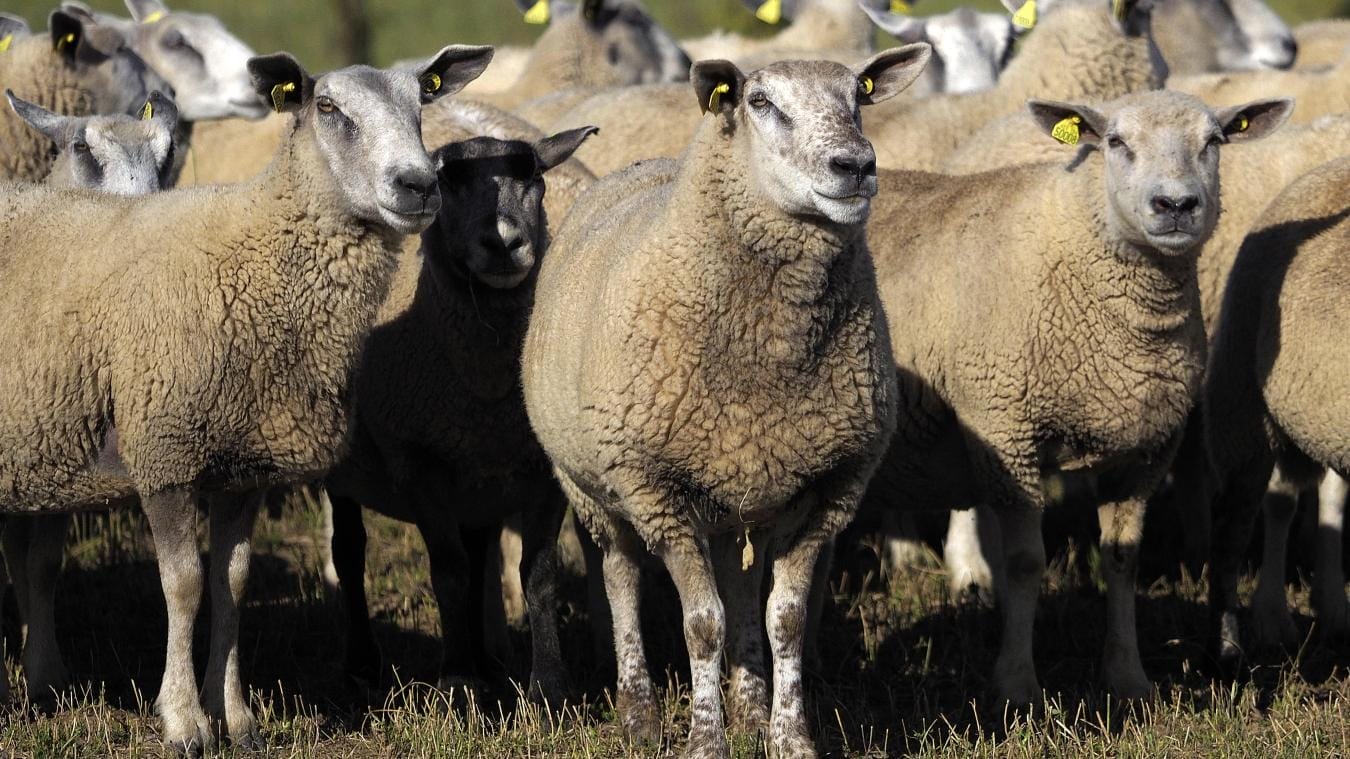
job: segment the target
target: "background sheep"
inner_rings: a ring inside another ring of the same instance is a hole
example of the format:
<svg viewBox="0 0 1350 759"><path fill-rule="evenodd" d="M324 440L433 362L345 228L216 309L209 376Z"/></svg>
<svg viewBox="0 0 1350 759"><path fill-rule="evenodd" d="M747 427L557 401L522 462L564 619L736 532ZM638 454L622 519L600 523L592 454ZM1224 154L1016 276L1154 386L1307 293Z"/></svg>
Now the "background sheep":
<svg viewBox="0 0 1350 759"><path fill-rule="evenodd" d="M1098 508L1109 621L1101 676L1115 694L1139 698L1150 691L1135 639L1133 583L1146 500L1163 476L1200 382L1205 346L1196 282L1195 257L1218 218L1218 144L1260 137L1281 124L1291 106L1287 101L1259 102L1214 113L1190 97L1161 92L1131 95L1097 109L1041 102L1031 104L1045 134L1069 124L1094 152L1069 172L1055 165L1026 166L962 178L904 172L886 173L870 233L882 296L890 314L905 314L905 328L890 333L900 376L900 411L895 439L870 493L872 497L902 508L992 506L1001 528L1006 576L1002 644L991 683L996 697L1018 703L1041 702L1032 654L1032 622L1045 560L1040 531L1041 510L1070 491L1090 493ZM991 186L1005 202L989 206Z"/></svg>
<svg viewBox="0 0 1350 759"><path fill-rule="evenodd" d="M1167 87L1192 94L1215 105L1230 105L1249 97L1282 95L1296 98L1299 104L1291 118L1294 124L1308 123L1322 116L1350 111L1350 53L1330 68L1318 70L1256 71L1169 78Z"/></svg>
<svg viewBox="0 0 1350 759"><path fill-rule="evenodd" d="M202 586L195 534L198 493L211 498L212 645L202 697L214 721L244 746L260 741L238 672L238 606L248 571L249 537L259 487L310 478L333 464L347 429L347 385L356 354L387 291L402 234L421 232L438 207L434 173L415 126L420 104L455 90L487 65L490 48L445 48L420 74L347 68L313 80L286 54L251 60L256 92L299 114L275 161L257 182L228 188L160 193L133 200L41 188L8 187L0 211L0 245L5 250L0 305L9 316L0 376L12 391L0 419L0 433L8 440L42 441L42 445L9 445L0 463L4 511L30 513L112 504L139 496L153 533L169 615L166 667L157 702L168 743L193 751L210 742L215 731L203 711L192 666L192 629Z"/></svg>
<svg viewBox="0 0 1350 759"><path fill-rule="evenodd" d="M358 405L354 418L351 450L327 481L334 512L334 558L352 621L348 635L348 672L377 683L379 657L370 628L364 593L365 537L360 504L417 524L426 543L441 620L443 651L440 681L443 688L473 681L495 682L503 673L483 641L482 598L487 555L506 516L521 514L526 546L519 571L526 577L534 651L529 689L559 700L566 692L566 670L561 660L555 607L556 540L564 506L527 420L519 386L520 351L533 298L536 266L548 246L543 173L563 163L592 130L582 129L529 143L482 138L451 144L437 151L440 189L446 204L423 236L420 251L405 249L391 293L364 351L355 389Z"/></svg>
<svg viewBox="0 0 1350 759"><path fill-rule="evenodd" d="M873 184L873 153L855 124L855 108L891 97L917 78L929 54L926 44L883 52L853 69L827 62L781 62L747 76L727 61L700 61L692 72L697 99L711 114L680 163L641 164L591 188L566 221L544 266L525 348L524 385L529 417L577 514L602 548L619 672L617 703L628 733L639 740L654 737L659 729L638 619L637 560L643 543L662 560L679 589L694 690L688 756L728 756L719 686L724 633L730 634L731 716L744 729L768 728L768 748L773 756L814 756L804 711L801 660L806 607L817 556L851 517L890 427L893 383L886 334L862 232ZM773 654L772 711L761 646L763 570L774 566L766 623Z"/></svg>
<svg viewBox="0 0 1350 759"><path fill-rule="evenodd" d="M858 0L859 4L878 27L905 43L926 42L933 48L933 55L920 80L905 93L911 96L921 96L934 93L958 94L981 91L993 87L1012 53L1012 44L1022 28L1014 25L1006 13L980 13L965 7L925 18L897 12L891 0Z"/></svg>
<svg viewBox="0 0 1350 759"><path fill-rule="evenodd" d="M1340 61L1350 50L1350 19L1323 19L1300 24L1294 31L1298 52L1294 67L1301 69L1316 69L1330 66Z"/></svg>
<svg viewBox="0 0 1350 759"><path fill-rule="evenodd" d="M1221 660L1231 663L1244 651L1236 617L1239 607L1237 579L1253 523L1273 470L1278 462L1284 496L1315 485L1325 465L1342 475L1350 474L1350 455L1343 432L1350 424L1348 373L1338 363L1344 355L1346 252L1350 247L1350 194L1350 159L1340 158L1291 184L1262 216L1242 245L1229 280L1205 386L1204 430L1218 484L1215 501L1216 531L1209 598L1216 626L1214 643Z"/></svg>
<svg viewBox="0 0 1350 759"><path fill-rule="evenodd" d="M752 39L741 35L718 32L696 39L688 39L680 42L691 57L697 60L714 59L732 60L747 66L757 63L763 65L777 60L819 57L822 53L849 56L853 59L869 54L873 48L873 28L854 0L742 0L745 6L767 23L776 24L784 20L790 23L772 36L762 39Z"/></svg>
<svg viewBox="0 0 1350 759"><path fill-rule="evenodd" d="M1155 39L1173 75L1188 75L1208 72L1268 69L1287 69L1294 63L1297 46L1293 33L1280 17L1262 0L1157 0L1153 11Z"/></svg>

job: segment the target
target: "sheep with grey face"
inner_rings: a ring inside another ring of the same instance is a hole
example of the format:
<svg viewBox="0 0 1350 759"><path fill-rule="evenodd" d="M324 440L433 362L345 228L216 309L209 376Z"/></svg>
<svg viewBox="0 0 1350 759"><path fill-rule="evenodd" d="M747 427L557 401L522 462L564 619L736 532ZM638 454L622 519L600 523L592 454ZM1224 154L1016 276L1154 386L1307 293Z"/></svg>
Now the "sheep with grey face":
<svg viewBox="0 0 1350 759"><path fill-rule="evenodd" d="M0 54L0 85L28 101L63 115L136 114L146 101L151 91L171 92L171 88L133 52L125 48L120 34L115 30L59 9L50 15L48 34L31 34L21 20L11 16L0 20L0 39L10 40ZM0 107L0 180L41 181L50 171L54 152L52 140L33 130L12 110Z"/></svg>
<svg viewBox="0 0 1350 759"><path fill-rule="evenodd" d="M927 42L933 49L933 55L922 78L908 92L914 95L937 93L957 94L981 91L994 87L1012 52L1012 44L1022 28L1013 24L1007 14L978 12L964 7L926 18L894 11L891 0L858 0L859 4L877 26L904 43Z"/></svg>
<svg viewBox="0 0 1350 759"><path fill-rule="evenodd" d="M439 682L446 688L465 682L494 680L499 676L481 633L481 603L471 603L483 586L486 554L508 516L521 515L526 545L521 563L529 606L534 654L530 689L556 699L566 692L566 675L558 642L555 601L556 543L563 507L544 455L530 429L520 391L520 353L533 296L537 268L548 244L544 173L564 162L592 130L587 128L530 143L481 138L450 144L436 152L443 206L435 222L422 234L420 250L405 250L388 300L364 349L354 390L357 398L350 451L325 481L334 513L334 560L349 609L348 672L371 682L378 681L379 656L369 625L364 592L365 536L360 505L417 524L426 544L441 620L443 652Z"/></svg>
<svg viewBox="0 0 1350 759"><path fill-rule="evenodd" d="M1217 520L1210 584L1213 644L1221 661L1232 664L1244 650L1237 617L1240 606L1237 581L1252 527L1273 470L1279 468L1278 496L1315 486L1325 467L1344 477L1350 474L1350 453L1345 432L1350 425L1350 374L1344 367L1345 308L1350 258L1350 158L1339 158L1304 176L1284 190L1254 225L1241 248L1229 279L1204 390L1204 431L1217 485L1213 510ZM1335 589L1344 604L1344 587ZM1258 635L1258 642L1270 642L1269 637Z"/></svg>
<svg viewBox="0 0 1350 759"><path fill-rule="evenodd" d="M448 47L418 73L351 67L313 79L287 54L250 60L258 94L296 114L295 125L265 175L238 186L166 192L133 199L37 187L9 186L0 203L0 249L5 250L0 305L6 315L0 378L12 390L0 412L0 438L13 441L0 457L1 512L40 513L141 501L154 537L169 619L165 672L157 701L167 743L194 753L213 741L217 725L243 746L260 740L239 674L238 607L247 575L250 531L261 487L316 478L335 463L347 431L349 383L359 350L388 291L402 237L424 230L440 205L434 170L416 128L421 105L452 92L487 66L491 48ZM192 629L203 582L194 535L199 494L210 501L212 610L211 653L200 698L192 665Z"/></svg>
<svg viewBox="0 0 1350 759"><path fill-rule="evenodd" d="M890 332L900 377L900 407L895 438L868 497L900 509L989 507L1001 526L1006 578L1000 600L1004 631L992 683L996 697L1018 703L1039 703L1041 696L1032 654L1032 623L1045 560L1040 531L1041 510L1068 492L1089 493L1098 504L1108 617L1102 677L1118 696L1141 697L1151 690L1138 653L1134 624L1134 574L1146 500L1164 475L1200 384L1206 347L1196 280L1196 254L1219 218L1219 145L1263 136L1283 122L1292 103L1265 100L1217 112L1182 94L1150 91L1095 107L1032 101L1043 133L1072 131L1094 151L1070 171L1050 163L963 177L884 171L869 236L888 313L905 315L905 329ZM990 188L995 188L1001 202L990 206Z"/></svg>
<svg viewBox="0 0 1350 759"><path fill-rule="evenodd" d="M573 207L543 265L525 347L523 375L528 416L572 505L602 550L619 669L617 702L626 730L637 740L657 737L660 725L638 622L638 564L644 544L665 564L679 592L692 671L693 713L687 755L727 757L720 687L724 635L730 670L730 716L740 728L767 729L771 756L814 756L803 699L802 658L804 623L816 558L851 518L892 427L894 381L886 330L863 232L875 184L873 152L859 130L857 108L894 96L918 76L930 52L923 44L886 51L852 68L829 62L781 62L746 76L725 60L697 62L692 73L697 100L710 114L681 160L649 162L600 181ZM760 644L765 618L773 659L771 687ZM773 580L765 610L760 579L771 564Z"/></svg>
<svg viewBox="0 0 1350 759"><path fill-rule="evenodd" d="M1298 47L1292 31L1263 0L1155 0L1154 14L1156 39L1171 72L1177 76L1210 72L1270 69L1286 69L1293 65Z"/></svg>
<svg viewBox="0 0 1350 759"><path fill-rule="evenodd" d="M160 190L171 166L177 112L173 103L154 91L145 105L150 118L133 119L127 116L70 117L60 115L6 93L11 108L35 129L53 141L59 152L46 183L51 187L79 188L121 195L141 195ZM10 518L4 526L4 553L25 633L22 660L29 699L48 702L66 681L66 670L56 638L54 612L55 583L59 575L68 519L67 515ZM0 701L8 690L6 678L0 677Z"/></svg>

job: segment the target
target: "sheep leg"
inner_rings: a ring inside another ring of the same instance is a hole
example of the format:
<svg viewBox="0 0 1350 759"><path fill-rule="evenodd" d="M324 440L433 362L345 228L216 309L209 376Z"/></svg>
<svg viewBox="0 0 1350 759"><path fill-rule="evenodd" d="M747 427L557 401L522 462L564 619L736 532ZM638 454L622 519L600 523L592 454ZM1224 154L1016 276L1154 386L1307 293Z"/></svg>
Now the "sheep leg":
<svg viewBox="0 0 1350 759"><path fill-rule="evenodd" d="M214 740L199 698L192 656L193 628L202 590L202 570L196 535L197 509L195 495L191 490L179 488L143 496L142 507L149 523L154 542L162 587L167 607L168 627L165 667L156 706L164 724L163 734L166 743L178 752L196 756L213 748Z"/></svg>
<svg viewBox="0 0 1350 759"><path fill-rule="evenodd" d="M510 627L508 623L504 596L507 592L506 560L508 537L507 529L503 528L486 552L483 579L482 632L489 656L499 661L507 661L511 658L510 641Z"/></svg>
<svg viewBox="0 0 1350 759"><path fill-rule="evenodd" d="M10 692L7 667L4 666L5 656L4 636L0 633L0 705L8 702L10 698ZM4 565L9 559L8 554L0 559L0 629L3 629L4 615L4 609L3 588L9 584L9 574ZM0 542L14 520L12 519L7 521L0 515Z"/></svg>
<svg viewBox="0 0 1350 759"><path fill-rule="evenodd" d="M503 525L494 552L498 554L494 560L499 564L500 590L504 616L506 624L523 629L528 614L527 597L522 575L523 547L522 527L518 516L512 516Z"/></svg>
<svg viewBox="0 0 1350 759"><path fill-rule="evenodd" d="M1256 588L1251 603L1253 640L1260 646L1279 646L1291 649L1297 645L1298 635L1288 604L1286 589L1287 550L1292 522L1297 511L1300 494L1299 485L1284 476L1278 465L1271 477L1267 491L1262 502L1264 525L1263 557Z"/></svg>
<svg viewBox="0 0 1350 759"><path fill-rule="evenodd" d="M1332 471L1326 471L1319 488L1317 553L1311 600L1322 633L1328 635L1343 635L1350 631L1350 614L1345 591L1345 578L1342 561L1342 535L1347 494L1350 490L1347 481Z"/></svg>
<svg viewBox="0 0 1350 759"><path fill-rule="evenodd" d="M898 511L894 509L886 509L882 516L882 533L884 542L885 566L888 576L894 577L927 565L927 548L919 534L918 528L911 513Z"/></svg>
<svg viewBox="0 0 1350 759"><path fill-rule="evenodd" d="M803 657L805 667L809 670L820 671L824 666L819 647L820 630L827 603L830 599L830 580L835 546L833 540L823 545L817 559L808 602Z"/></svg>
<svg viewBox="0 0 1350 759"><path fill-rule="evenodd" d="M427 549L433 590L437 601L442 637L442 655L437 686L448 691L470 686L480 668L477 659L483 648L481 637L480 604L471 604L475 595L481 597L481 581L485 551L478 562L472 561L458 527L444 515L425 514L419 510L417 523ZM474 575L479 579L477 594L472 592ZM497 533L489 532L493 539L497 538Z"/></svg>
<svg viewBox="0 0 1350 759"><path fill-rule="evenodd" d="M522 545L520 576L526 580L525 592L530 623L532 653L530 683L530 692L557 707L568 692L568 676L562 657L558 626L557 586L560 569L558 558L558 537L565 511L565 500L560 492L551 486L541 497L536 508L523 516Z"/></svg>
<svg viewBox="0 0 1350 759"><path fill-rule="evenodd" d="M1143 668L1138 646L1135 609L1138 554L1143 531L1147 500L1140 498L1132 498L1121 501L1101 504L1098 509L1102 566L1107 588L1107 619L1102 668L1103 680L1111 693L1120 699L1143 699L1151 692L1151 684Z"/></svg>
<svg viewBox="0 0 1350 759"><path fill-rule="evenodd" d="M25 566L24 591L18 597L23 603L20 608L26 627L26 633L22 657L29 698L40 703L51 703L56 697L57 691L66 685L68 676L56 635L55 606L56 584L60 575L70 514L53 514L34 517L20 521L28 522L26 556L21 554L17 559Z"/></svg>
<svg viewBox="0 0 1350 759"><path fill-rule="evenodd" d="M999 600L1003 623L1000 649L994 669L993 688L996 699L1016 705L1034 705L1041 701L1042 692L1037 680L1033 652L1033 635L1035 614L1046 560L1041 528L1041 509L1016 503L1001 505L997 512L1003 539L1006 593Z"/></svg>
<svg viewBox="0 0 1350 759"><path fill-rule="evenodd" d="M990 601L997 597L1002 582L1001 571L1002 548L996 515L985 506L951 512L944 547L944 562L948 573L950 590L953 597L961 597L968 594L980 601Z"/></svg>
<svg viewBox="0 0 1350 759"><path fill-rule="evenodd" d="M718 535L712 541L717 585L724 601L727 628L726 653L730 671L728 714L732 728L749 733L758 733L768 726L769 706L767 672L762 642L764 631L763 577L766 561L762 558L751 563L747 568L744 564L744 541L748 539L761 556L769 554L768 535L760 531L747 536L741 532Z"/></svg>
<svg viewBox="0 0 1350 759"><path fill-rule="evenodd" d="M677 589L681 602L685 640L690 660L692 700L690 736L684 754L689 757L729 757L729 751L724 727L721 691L721 666L725 636L725 619L724 608L715 583L713 568L707 549L691 531L687 528L666 537L658 552ZM802 612L806 608L803 597Z"/></svg>
<svg viewBox="0 0 1350 759"><path fill-rule="evenodd" d="M205 708L216 724L223 727L234 746L247 750L262 750L264 742L248 702L248 694L242 683L239 662L239 626L240 606L246 589L251 560L251 539L257 514L266 497L266 490L260 490L241 495L213 499L209 509L211 609L210 654L204 680Z"/></svg>
<svg viewBox="0 0 1350 759"><path fill-rule="evenodd" d="M823 511L817 511L814 522L801 531L796 543L779 549L773 559L772 582L767 605L768 636L773 656L773 699L769 733L769 755L773 757L815 757L817 753L808 729L802 661L806 622L812 587L825 545L834 538L834 532L824 527L830 516Z"/></svg>
<svg viewBox="0 0 1350 759"><path fill-rule="evenodd" d="M617 681L616 707L620 715L626 734L631 742L641 744L657 743L661 736L659 711L648 669L640 622L640 563L643 549L632 529L609 520L607 540L603 546L603 577L612 625Z"/></svg>
<svg viewBox="0 0 1350 759"><path fill-rule="evenodd" d="M367 538L360 503L344 496L330 494L333 518L332 555L335 569L344 600L347 618L346 660L345 671L347 676L369 688L377 686L380 680L381 656L371 626L364 584Z"/></svg>
<svg viewBox="0 0 1350 759"><path fill-rule="evenodd" d="M322 519L320 551L320 557L322 561L322 579L330 598L336 597L341 586L333 554L335 523L334 510L330 495L322 482L317 482L313 486Z"/></svg>
<svg viewBox="0 0 1350 759"><path fill-rule="evenodd" d="M1238 622L1240 603L1238 588L1239 577L1259 507L1273 468L1273 457L1267 452L1260 461L1249 461L1233 468L1214 496L1214 534L1210 567L1211 642L1215 647L1215 658L1226 665L1235 664L1242 656L1240 629Z"/></svg>
<svg viewBox="0 0 1350 759"><path fill-rule="evenodd" d="M1210 508L1211 498L1208 481L1209 465L1201 419L1201 412L1197 410L1191 414L1172 465L1173 481L1171 500L1180 521L1183 534L1185 567L1192 577L1199 578L1211 551L1212 515Z"/></svg>

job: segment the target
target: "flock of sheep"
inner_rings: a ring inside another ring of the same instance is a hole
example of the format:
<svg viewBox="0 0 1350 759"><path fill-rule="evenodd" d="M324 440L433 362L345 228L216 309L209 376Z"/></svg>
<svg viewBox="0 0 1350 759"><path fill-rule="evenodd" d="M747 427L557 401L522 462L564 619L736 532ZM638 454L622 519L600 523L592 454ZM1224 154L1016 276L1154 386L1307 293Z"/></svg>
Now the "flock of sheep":
<svg viewBox="0 0 1350 759"><path fill-rule="evenodd" d="M0 117L0 379L0 504L5 562L27 633L22 658L30 695L40 699L66 682L52 607L71 512L139 505L152 531L169 618L165 670L157 702L167 744L196 754L223 736L242 748L262 745L239 669L238 629L255 515L268 488L317 484L330 508L333 568L349 607L348 672L377 679L380 662L365 606L363 506L416 524L425 540L443 626L442 686L472 685L495 674L482 619L491 594L523 595L533 641L529 696L557 700L569 695L557 624L558 537L577 529L597 591L591 612L612 634L618 714L632 741L658 739L661 723L638 618L642 567L656 559L678 588L692 679L689 756L727 757L726 725L763 734L770 756L815 756L802 685L836 538L859 515L883 526L894 565L913 552L908 514L953 509L945 556L955 590L979 585L996 596L1004 622L990 698L1019 705L1040 701L1031 628L1046 560L1040 518L1048 506L1098 510L1108 623L1100 676L1118 697L1150 694L1135 635L1134 584L1146 504L1180 511L1193 564L1210 563L1214 650L1236 663L1247 641L1288 643L1294 631L1283 588L1284 545L1298 494L1315 488L1324 526L1313 600L1322 626L1350 629L1339 544L1350 459L1350 381L1345 362L1350 284L1350 20L1288 28L1259 0L1026 0L997 15L964 9L926 18L891 0L754 0L747 8L783 31L759 41L721 33L677 42L633 0L521 1L524 19L549 26L530 50L449 46L424 61L311 75L289 54L258 56L210 16L172 11L157 0L126 0L130 20L68 2L50 14L45 33L0 13L0 81L10 104ZM1260 504L1266 504L1266 556L1248 635L1238 628L1237 578ZM201 684L192 667L192 628L204 584L195 531L201 510L210 523L211 655ZM904 44L875 53L876 26Z"/></svg>

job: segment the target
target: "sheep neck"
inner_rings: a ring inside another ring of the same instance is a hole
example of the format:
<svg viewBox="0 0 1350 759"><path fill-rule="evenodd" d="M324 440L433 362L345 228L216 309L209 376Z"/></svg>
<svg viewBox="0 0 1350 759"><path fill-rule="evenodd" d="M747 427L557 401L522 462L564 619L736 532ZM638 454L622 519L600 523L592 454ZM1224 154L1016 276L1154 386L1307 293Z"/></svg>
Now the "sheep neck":
<svg viewBox="0 0 1350 759"><path fill-rule="evenodd" d="M46 34L18 41L9 52L0 55L0 79L19 96L56 113L74 116L84 116L93 113L93 96L74 70L65 64L60 55L54 52ZM0 157L0 171L5 179L40 181L49 173L54 161L51 141L31 127L6 105L0 112L0 129L6 149Z"/></svg>

